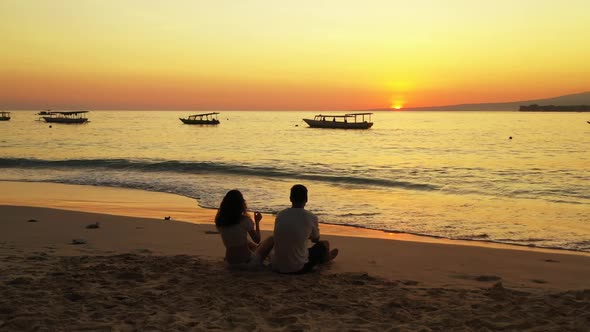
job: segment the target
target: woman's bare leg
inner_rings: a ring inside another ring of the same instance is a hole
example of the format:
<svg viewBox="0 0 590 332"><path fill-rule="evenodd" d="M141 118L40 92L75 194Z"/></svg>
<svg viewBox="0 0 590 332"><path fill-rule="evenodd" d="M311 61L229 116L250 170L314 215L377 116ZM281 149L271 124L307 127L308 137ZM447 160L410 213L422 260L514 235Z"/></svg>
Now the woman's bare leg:
<svg viewBox="0 0 590 332"><path fill-rule="evenodd" d="M274 246L274 238L273 236L269 236L269 237L261 242L255 250L254 252L260 256L262 262L267 257L273 248Z"/></svg>

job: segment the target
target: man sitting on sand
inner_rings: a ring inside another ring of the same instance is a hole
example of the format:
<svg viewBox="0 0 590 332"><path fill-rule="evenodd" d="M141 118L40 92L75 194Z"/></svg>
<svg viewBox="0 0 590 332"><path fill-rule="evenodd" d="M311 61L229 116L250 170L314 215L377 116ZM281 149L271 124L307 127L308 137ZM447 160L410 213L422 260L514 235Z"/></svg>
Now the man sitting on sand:
<svg viewBox="0 0 590 332"><path fill-rule="evenodd" d="M320 233L319 235L318 219L314 214L304 209L308 198L307 194L308 192L305 186L299 184L292 187L290 197L292 207L279 212L276 217L274 229L274 255L272 259L272 264L273 270L283 273L305 273L311 271L316 265L328 262L336 257L338 253L338 249L330 250L329 241L319 241ZM308 239L315 243L312 247L308 249Z"/></svg>

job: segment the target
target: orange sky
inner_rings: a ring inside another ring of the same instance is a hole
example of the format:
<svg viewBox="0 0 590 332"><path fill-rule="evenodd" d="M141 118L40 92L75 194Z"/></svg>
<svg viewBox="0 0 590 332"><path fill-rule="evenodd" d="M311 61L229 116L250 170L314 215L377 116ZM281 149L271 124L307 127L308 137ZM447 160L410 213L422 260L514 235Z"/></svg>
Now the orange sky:
<svg viewBox="0 0 590 332"><path fill-rule="evenodd" d="M291 3L255 0L247 1L219 0L215 1L71 0L3 0L0 4L0 34L4 37L0 61L0 107L4 109L88 108L93 109L307 109L327 110L382 108L400 105L404 107L534 99L590 90L590 45L588 41L590 2L573 0L563 2L526 0L518 2L501 0L489 3L461 0L448 1L420 0L411 2L388 0L346 1L300 1Z"/></svg>

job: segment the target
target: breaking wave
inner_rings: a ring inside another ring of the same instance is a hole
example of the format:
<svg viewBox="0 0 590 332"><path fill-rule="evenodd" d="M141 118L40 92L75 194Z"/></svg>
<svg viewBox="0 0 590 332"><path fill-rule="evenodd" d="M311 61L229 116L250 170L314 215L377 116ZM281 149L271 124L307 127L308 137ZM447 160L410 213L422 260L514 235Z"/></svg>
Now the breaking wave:
<svg viewBox="0 0 590 332"><path fill-rule="evenodd" d="M307 180L338 184L346 184L415 190L439 190L438 186L430 184L408 182L379 178L373 178L334 174L322 174L312 171L303 173L292 170L273 167L229 164L230 163L182 161L154 161L119 159L83 159L61 160L49 160L18 158L0 158L0 168L22 168L59 169L102 169L147 172L166 172L196 174L203 173L242 175L267 178Z"/></svg>

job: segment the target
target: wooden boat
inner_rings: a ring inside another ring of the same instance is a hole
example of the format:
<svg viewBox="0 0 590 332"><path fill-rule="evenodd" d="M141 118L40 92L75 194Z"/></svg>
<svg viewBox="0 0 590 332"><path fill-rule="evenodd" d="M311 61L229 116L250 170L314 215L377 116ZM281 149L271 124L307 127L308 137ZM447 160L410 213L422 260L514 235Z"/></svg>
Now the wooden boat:
<svg viewBox="0 0 590 332"><path fill-rule="evenodd" d="M317 115L312 119L302 119L312 128L321 128L344 129L368 129L372 127L371 116L374 113L350 113L343 115Z"/></svg>
<svg viewBox="0 0 590 332"><path fill-rule="evenodd" d="M188 118L178 118L185 124L190 124L211 125L216 125L220 123L220 122L217 118L217 117L219 113L215 112L211 112L213 113L209 113L197 114L188 116Z"/></svg>
<svg viewBox="0 0 590 332"><path fill-rule="evenodd" d="M0 121L7 121L11 119L10 112L0 111Z"/></svg>
<svg viewBox="0 0 590 332"><path fill-rule="evenodd" d="M89 111L50 111L48 116L41 116L46 122L51 123L77 124L86 123L88 120L85 115Z"/></svg>

